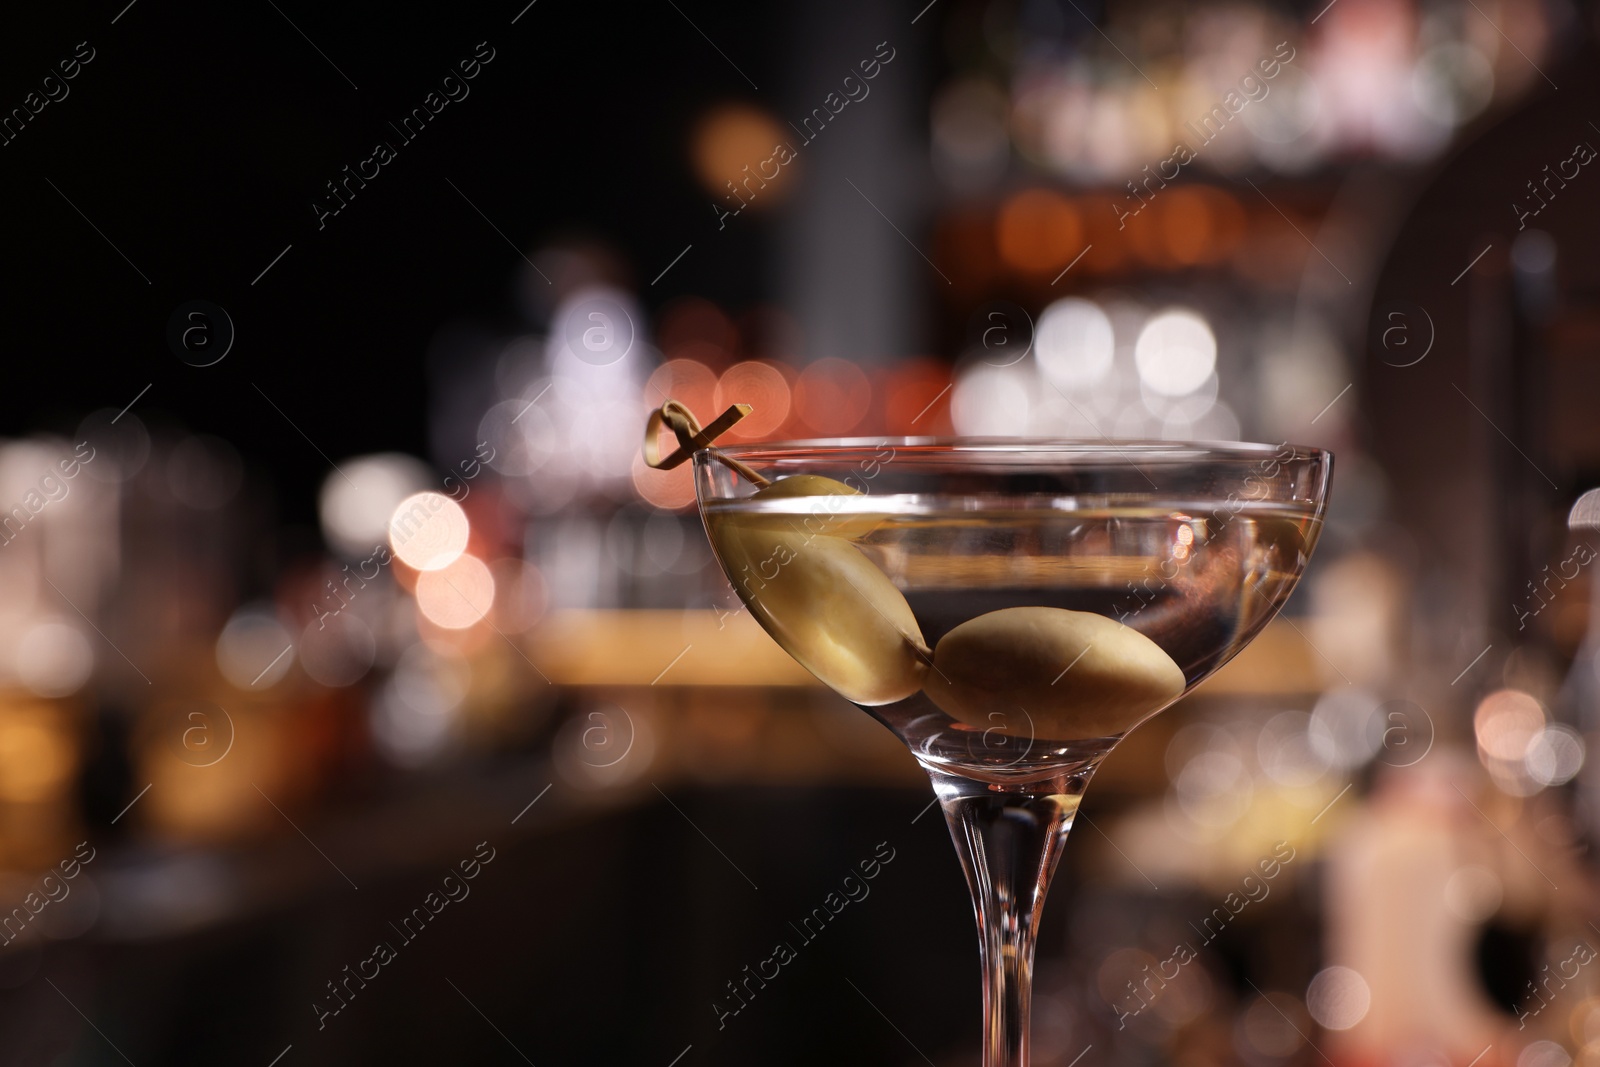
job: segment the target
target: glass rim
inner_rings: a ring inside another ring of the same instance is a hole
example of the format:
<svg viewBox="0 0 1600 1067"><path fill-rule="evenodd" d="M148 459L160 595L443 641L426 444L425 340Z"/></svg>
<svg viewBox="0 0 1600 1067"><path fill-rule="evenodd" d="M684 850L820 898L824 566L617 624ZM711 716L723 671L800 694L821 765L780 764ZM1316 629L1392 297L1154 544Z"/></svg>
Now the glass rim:
<svg viewBox="0 0 1600 1067"><path fill-rule="evenodd" d="M873 437L821 438L710 445L695 452L697 461L711 451L738 460L816 458L888 447L928 450L928 454L947 454L1001 457L1011 454L1057 454L1063 456L1098 457L1113 461L1132 453L1142 460L1188 462L1227 460L1258 460L1268 455L1286 461L1332 460L1332 450L1303 445L1232 441L1183 441L1152 439L1113 439L952 436L883 436Z"/></svg>

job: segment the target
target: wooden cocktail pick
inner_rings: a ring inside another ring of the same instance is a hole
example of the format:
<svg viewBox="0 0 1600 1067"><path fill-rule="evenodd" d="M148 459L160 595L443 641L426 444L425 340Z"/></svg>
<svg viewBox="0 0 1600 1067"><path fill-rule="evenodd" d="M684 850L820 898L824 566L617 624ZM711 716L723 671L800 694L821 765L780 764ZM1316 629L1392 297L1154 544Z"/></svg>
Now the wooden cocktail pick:
<svg viewBox="0 0 1600 1067"><path fill-rule="evenodd" d="M651 411L647 423L643 448L643 456L648 466L658 469L673 469L691 458L694 453L710 446L714 440L752 412L753 408L747 404L733 404L707 426L703 428L692 412L680 402L669 399L658 408ZM714 457L757 486L765 488L770 481L739 461L713 451ZM660 453L660 431L664 425L673 431L679 446L663 458Z"/></svg>

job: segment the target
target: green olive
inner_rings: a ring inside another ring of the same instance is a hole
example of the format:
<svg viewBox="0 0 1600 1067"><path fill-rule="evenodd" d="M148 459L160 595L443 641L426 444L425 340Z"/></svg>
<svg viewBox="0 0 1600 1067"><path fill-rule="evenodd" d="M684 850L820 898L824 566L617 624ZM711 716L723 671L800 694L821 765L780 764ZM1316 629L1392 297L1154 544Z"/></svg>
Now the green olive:
<svg viewBox="0 0 1600 1067"><path fill-rule="evenodd" d="M802 474L790 476L773 482L759 490L754 496L758 499L777 499L807 496L842 495L859 495L858 491L836 480L817 475Z"/></svg>
<svg viewBox="0 0 1600 1067"><path fill-rule="evenodd" d="M811 498L812 502L803 512L790 511L769 516L769 525L784 529L801 529L807 534L826 534L854 540L866 536L879 526L883 519L882 515L846 510L847 505L833 505L828 502L829 498L862 495L859 491L833 479L817 475L801 474L780 479L759 490L749 499L766 501Z"/></svg>
<svg viewBox="0 0 1600 1067"><path fill-rule="evenodd" d="M938 642L924 687L929 697L945 712L963 723L1012 735L1052 740L1069 740L1120 735L1179 697L1187 685L1182 671L1166 652L1143 634L1113 619L1091 613L1047 607L1015 607L989 612L955 627Z"/></svg>
<svg viewBox="0 0 1600 1067"><path fill-rule="evenodd" d="M926 668L926 644L905 597L863 552L844 538L750 524L750 516L711 516L708 526L713 544L735 589L765 630L800 663L847 699L869 706L893 703L919 691Z"/></svg>

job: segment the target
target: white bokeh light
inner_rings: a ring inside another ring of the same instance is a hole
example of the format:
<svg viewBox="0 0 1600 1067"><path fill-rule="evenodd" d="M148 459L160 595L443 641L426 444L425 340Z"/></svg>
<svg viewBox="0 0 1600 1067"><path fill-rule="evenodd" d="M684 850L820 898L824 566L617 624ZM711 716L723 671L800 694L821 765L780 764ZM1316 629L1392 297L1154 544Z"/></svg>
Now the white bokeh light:
<svg viewBox="0 0 1600 1067"><path fill-rule="evenodd" d="M1309 732L1310 716L1304 712L1292 710L1279 713L1263 725L1257 739L1257 759L1264 773L1276 783L1287 788L1303 788L1314 783L1324 775L1328 768L1325 756L1314 749Z"/></svg>
<svg viewBox="0 0 1600 1067"><path fill-rule="evenodd" d="M25 634L16 647L16 672L23 685L41 697L63 697L77 691L87 682L94 667L94 653L86 637L75 627L63 622L51 621L32 626Z"/></svg>
<svg viewBox="0 0 1600 1067"><path fill-rule="evenodd" d="M1560 1044L1549 1040L1537 1040L1526 1046L1516 1059L1517 1067L1569 1067L1573 1059Z"/></svg>
<svg viewBox="0 0 1600 1067"><path fill-rule="evenodd" d="M1342 688L1325 693L1315 705L1307 728L1312 751L1329 766L1342 770L1350 770L1360 766L1377 754L1383 743L1385 723L1380 713L1380 701L1364 689Z"/></svg>
<svg viewBox="0 0 1600 1067"><path fill-rule="evenodd" d="M1051 303L1040 316L1035 333L1035 351L1042 373L1056 386L1066 389L1088 386L1100 382L1112 369L1115 348L1112 324L1105 312L1092 302L1077 298L1067 298Z"/></svg>
<svg viewBox="0 0 1600 1067"><path fill-rule="evenodd" d="M287 674L295 659L292 638L277 616L271 605L258 603L242 607L233 614L217 639L216 656L218 667L230 683L239 688L266 688L275 684Z"/></svg>
<svg viewBox="0 0 1600 1067"><path fill-rule="evenodd" d="M1182 812L1195 823L1203 827L1222 828L1234 825L1248 810L1254 793L1254 783L1248 768L1235 752L1223 750L1200 753L1189 760L1174 780L1173 793Z"/></svg>
<svg viewBox="0 0 1600 1067"><path fill-rule="evenodd" d="M1215 336L1206 321L1194 311L1173 309L1156 314L1146 323L1135 344L1135 361L1141 380L1151 391L1164 396L1175 397L1189 394L1204 385L1215 368L1217 351Z"/></svg>
<svg viewBox="0 0 1600 1067"><path fill-rule="evenodd" d="M1011 366L999 367L981 363L973 364L958 374L951 395L951 418L956 433L965 436L1015 436L1026 431L1032 411L1032 392L1038 388L1037 376L1031 364L1024 362Z"/></svg>
<svg viewBox="0 0 1600 1067"><path fill-rule="evenodd" d="M396 506L388 522L389 540L395 554L401 561L418 570L430 571L443 569L459 558L466 549L470 533L470 524L464 511L455 501L440 493L424 492L407 497Z"/></svg>
<svg viewBox="0 0 1600 1067"><path fill-rule="evenodd" d="M449 747L458 726L459 711L471 684L471 669L463 658L452 654L442 654L416 643L401 654L392 677L380 689L372 705L370 723L376 746L390 761L405 768L426 764Z"/></svg>
<svg viewBox="0 0 1600 1067"><path fill-rule="evenodd" d="M1545 727L1529 740L1524 761L1527 771L1533 780L1545 786L1563 785L1577 775L1585 760L1585 746L1582 736L1569 725L1558 723Z"/></svg>
<svg viewBox="0 0 1600 1067"><path fill-rule="evenodd" d="M431 481L428 469L421 461L401 453L384 453L347 459L324 479L319 495L319 516L325 540L333 549L346 556L365 557L384 541L390 518L402 500L425 487Z"/></svg>
<svg viewBox="0 0 1600 1067"><path fill-rule="evenodd" d="M1363 976L1351 968L1336 965L1326 968L1314 977L1308 987L1306 995L1307 1009L1320 1026L1331 1030L1346 1030L1356 1025L1368 1012L1371 1002L1371 991Z"/></svg>

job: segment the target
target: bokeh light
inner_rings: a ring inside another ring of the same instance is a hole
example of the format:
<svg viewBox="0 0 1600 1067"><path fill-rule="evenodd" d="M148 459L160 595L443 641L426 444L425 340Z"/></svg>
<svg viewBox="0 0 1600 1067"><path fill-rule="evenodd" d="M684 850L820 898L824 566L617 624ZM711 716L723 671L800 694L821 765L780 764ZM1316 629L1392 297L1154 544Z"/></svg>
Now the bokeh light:
<svg viewBox="0 0 1600 1067"><path fill-rule="evenodd" d="M1574 1043L1583 1046L1600 1044L1600 996L1589 996L1580 1002L1572 1011L1569 1022L1570 1033Z"/></svg>
<svg viewBox="0 0 1600 1067"><path fill-rule="evenodd" d="M1078 198L1079 209L1086 225L1086 251L1077 268L1096 274L1113 274L1122 270L1131 256L1126 232L1118 223L1118 212L1128 210L1120 198L1090 194Z"/></svg>
<svg viewBox="0 0 1600 1067"><path fill-rule="evenodd" d="M672 359L665 362L650 375L645 388L646 403L649 408L656 408L669 399L680 401L704 423L708 423L722 410L716 407L717 376L706 364L691 359Z"/></svg>
<svg viewBox="0 0 1600 1067"><path fill-rule="evenodd" d="M58 621L46 621L35 625L27 630L16 648L15 670L19 679L25 687L37 695L45 697L64 697L78 691L89 679L95 663L94 652L87 638L77 627Z"/></svg>
<svg viewBox="0 0 1600 1067"><path fill-rule="evenodd" d="M739 210L742 198L753 206L776 200L787 186L783 179L794 164L779 165L773 158L775 146L792 140L793 136L783 125L764 111L751 105L742 103L718 106L707 113L698 123L693 136L691 157L695 172L705 188L725 204L725 210ZM737 196L727 188L730 181L738 190Z"/></svg>
<svg viewBox="0 0 1600 1067"><path fill-rule="evenodd" d="M1573 1059L1562 1046L1554 1041L1542 1039L1532 1042L1523 1049L1516 1059L1516 1067L1569 1067Z"/></svg>
<svg viewBox="0 0 1600 1067"><path fill-rule="evenodd" d="M947 364L939 360L920 357L900 362L885 375L883 386L886 430L891 434L910 435L936 435L949 433L951 429L950 409L951 373Z"/></svg>
<svg viewBox="0 0 1600 1067"><path fill-rule="evenodd" d="M466 550L470 533L470 525L463 509L452 498L432 491L415 494L402 500L394 510L388 524L389 539L394 555L409 566L420 571L438 570L450 565Z"/></svg>
<svg viewBox="0 0 1600 1067"><path fill-rule="evenodd" d="M1091 301L1075 298L1066 298L1050 304L1040 316L1035 332L1034 350L1041 372L1056 386L1068 390L1094 385L1104 379L1112 368L1115 352L1114 334L1111 322L1103 310Z"/></svg>
<svg viewBox="0 0 1600 1067"><path fill-rule="evenodd" d="M370 628L351 612L342 612L337 615L327 616L309 623L303 632L297 649L302 668L311 679L321 685L334 688L350 686L364 677L374 662L376 643Z"/></svg>
<svg viewBox="0 0 1600 1067"><path fill-rule="evenodd" d="M248 604L235 611L223 628L216 642L216 662L224 677L237 688L270 688L287 674L295 659L292 637L269 604Z"/></svg>
<svg viewBox="0 0 1600 1067"><path fill-rule="evenodd" d="M1340 688L1325 693L1314 706L1308 729L1308 734L1313 752L1330 766L1342 770L1351 770L1360 766L1377 754L1383 743L1385 723L1380 712L1380 701L1372 694L1362 689Z"/></svg>
<svg viewBox="0 0 1600 1067"><path fill-rule="evenodd" d="M418 578L416 592L418 608L430 622L447 629L466 629L484 619L494 607L495 583L488 566L471 554L461 554L444 568L424 571Z"/></svg>
<svg viewBox="0 0 1600 1067"><path fill-rule="evenodd" d="M669 470L652 468L646 464L641 456L637 456L633 462L632 477L635 490L644 501L656 507L671 510L679 510L693 505L696 501L692 464L687 462Z"/></svg>
<svg viewBox="0 0 1600 1067"><path fill-rule="evenodd" d="M1226 192L1206 186L1178 187L1164 193L1159 220L1165 255L1174 265L1182 267L1220 262L1233 252L1244 235L1246 224L1245 213L1234 198Z"/></svg>
<svg viewBox="0 0 1600 1067"><path fill-rule="evenodd" d="M1152 316L1141 331L1135 344L1135 360L1141 380L1152 391L1164 396L1182 396L1198 389L1212 373L1216 365L1217 347L1211 328L1201 315L1185 309L1172 309Z"/></svg>
<svg viewBox="0 0 1600 1067"><path fill-rule="evenodd" d="M447 749L454 736L460 708L468 692L473 672L464 658L417 643L407 648L401 655L391 678L381 687L370 711L370 726L379 750L392 762L405 768L425 765Z"/></svg>
<svg viewBox="0 0 1600 1067"><path fill-rule="evenodd" d="M1306 1041L1303 1035L1305 1008L1297 999L1282 993L1268 992L1254 997L1238 1022L1236 1028L1236 1042L1246 1062L1258 1062L1264 1057L1270 1060L1282 1060L1293 1054Z"/></svg>
<svg viewBox="0 0 1600 1067"><path fill-rule="evenodd" d="M1543 728L1529 740L1524 760L1527 771L1533 780L1544 786L1562 785L1574 778L1584 765L1586 749L1582 736L1569 725L1558 723Z"/></svg>
<svg viewBox="0 0 1600 1067"><path fill-rule="evenodd" d="M1222 828L1234 825L1248 810L1254 794L1254 784L1249 769L1237 753L1226 749L1203 751L1189 759L1173 783L1173 792L1181 811L1194 823L1203 827Z"/></svg>
<svg viewBox="0 0 1600 1067"><path fill-rule="evenodd" d="M1366 1015L1371 1005L1371 991L1363 976L1352 968L1336 965L1324 969L1311 980L1306 993L1306 1006L1313 1018L1323 1027L1330 1030L1347 1030L1359 1023Z"/></svg>
<svg viewBox="0 0 1600 1067"><path fill-rule="evenodd" d="M1257 739L1258 761L1265 775L1281 786L1295 788L1311 785L1327 773L1328 763L1312 744L1309 729L1311 716L1301 711L1284 711L1274 716L1263 725Z"/></svg>
<svg viewBox="0 0 1600 1067"><path fill-rule="evenodd" d="M1064 268L1084 248L1083 229L1077 211L1071 202L1059 194L1048 190L1034 189L1019 193L1004 204L996 220L996 243L1002 260L1014 269L1024 273L1043 273Z"/></svg>
<svg viewBox="0 0 1600 1067"><path fill-rule="evenodd" d="M1528 751L1529 746L1545 727L1544 710L1538 700L1528 693L1512 689L1502 689L1489 694L1480 703L1474 715L1474 730L1480 749L1491 758L1504 761L1521 761Z"/></svg>
<svg viewBox="0 0 1600 1067"><path fill-rule="evenodd" d="M386 539L390 520L401 501L425 488L430 480L429 470L421 461L401 453L384 453L347 459L324 478L319 494L319 517L325 541L337 552L347 557L364 558Z"/></svg>
<svg viewBox="0 0 1600 1067"><path fill-rule="evenodd" d="M831 436L846 434L860 424L871 405L872 387L865 373L852 362L832 357L825 357L809 364L801 371L793 390L794 406L799 418L815 433Z"/></svg>
<svg viewBox="0 0 1600 1067"><path fill-rule="evenodd" d="M71 737L61 726L58 712L44 705L11 706L0 712L0 801L32 805L53 798L65 786L76 763L76 750Z"/></svg>
<svg viewBox="0 0 1600 1067"><path fill-rule="evenodd" d="M521 478L533 473L549 460L557 433L553 421L539 406L549 395L552 385L543 381L531 397L503 401L490 407L479 421L475 440L490 448L488 467L509 478Z"/></svg>
<svg viewBox="0 0 1600 1067"><path fill-rule="evenodd" d="M710 411L719 413L735 403L751 404L752 412L728 431L730 437L748 439L763 438L775 433L788 418L791 408L791 392L788 377L778 365L762 361L744 361L730 367L718 378Z"/></svg>
<svg viewBox="0 0 1600 1067"><path fill-rule="evenodd" d="M980 362L969 365L959 371L951 395L951 417L956 433L971 436L1016 436L1025 432L1029 423L1037 381L1032 365L1024 363L1002 367Z"/></svg>

